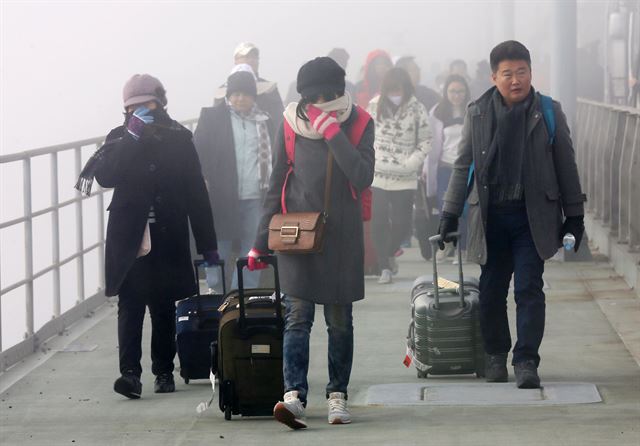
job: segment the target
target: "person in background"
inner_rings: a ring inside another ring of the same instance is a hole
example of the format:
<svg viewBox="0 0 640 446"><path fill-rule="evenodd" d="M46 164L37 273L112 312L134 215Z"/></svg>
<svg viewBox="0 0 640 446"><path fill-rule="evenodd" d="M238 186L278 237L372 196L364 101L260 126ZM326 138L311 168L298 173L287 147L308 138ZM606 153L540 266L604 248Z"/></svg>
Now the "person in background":
<svg viewBox="0 0 640 446"><path fill-rule="evenodd" d="M362 71L363 78L356 85L355 99L358 105L364 108L368 106L370 100L380 93L380 88L384 77L387 71L393 67L392 59L387 52L378 48L368 54L364 65Z"/></svg>
<svg viewBox="0 0 640 446"><path fill-rule="evenodd" d="M151 350L152 372L156 377L154 389L157 394L175 391L173 375L175 352L175 301L196 294L197 290L189 243L189 223L199 251L209 265L219 261L214 224L199 160L192 142L192 133L170 117L166 111L167 100L165 90L158 78L145 74L135 74L125 85L123 91L125 123L109 132L104 144L85 165L76 188L89 195L94 177L104 188L114 188L107 227L105 272L107 297L118 295L118 336L120 377L114 383L114 391L132 399L141 398L141 347L143 322L147 305L151 316Z"/></svg>
<svg viewBox="0 0 640 446"><path fill-rule="evenodd" d="M485 91L492 87L491 76L491 69L488 60L481 60L477 65L475 77L472 81L470 85L471 95L471 99L475 99L480 97Z"/></svg>
<svg viewBox="0 0 640 446"><path fill-rule="evenodd" d="M424 105L427 110L431 110L441 99L440 95L432 89L420 84L421 75L421 71L413 56L405 56L397 59L395 66L405 70L409 75L414 87L414 94L418 101Z"/></svg>
<svg viewBox="0 0 640 446"><path fill-rule="evenodd" d="M249 71L246 66L250 67L256 81L257 92L256 103L259 109L268 114L275 124L279 124L282 119L282 114L284 108L280 94L277 87L277 83L266 80L259 75L260 53L259 49L252 43L244 42L238 45L234 51L234 67L230 74L232 74L237 71ZM216 92L214 100L214 106L226 100L226 86L224 83ZM243 66L238 68L239 64Z"/></svg>
<svg viewBox="0 0 640 446"><path fill-rule="evenodd" d="M413 201L418 182L418 175L425 158L431 148L431 132L429 127L427 109L415 98L413 85L406 71L400 68L391 68L383 79L380 95L370 101L368 110L375 121L375 173L373 183L373 200L372 233L381 273L378 283L387 284L392 282L392 275L397 272L396 252L400 249L400 245L411 227Z"/></svg>
<svg viewBox="0 0 640 446"><path fill-rule="evenodd" d="M556 129L554 139L550 139L543 115L540 96L531 85L532 74L530 52L519 42L510 40L501 43L491 50L490 61L494 86L470 105L463 124L462 137L444 202L439 232L445 242L449 241L448 234L455 231L468 194L468 258L481 265L480 288L480 320L486 357L486 379L490 382L504 382L508 381L507 358L512 345L507 313L507 297L512 276L514 281L517 337L512 360L517 388L539 388L540 380L537 370L540 362L539 350L545 326L545 297L542 278L545 260L553 256L562 245L562 237L569 232L575 236L575 251L579 248L584 231L584 202L587 198L581 189L573 146L565 116L558 101L552 104ZM475 167L470 193L468 180L472 163Z"/></svg>
<svg viewBox="0 0 640 446"><path fill-rule="evenodd" d="M232 243L238 241L240 252L246 252L252 247L262 209L262 200L267 189L272 167L271 143L274 130L271 118L256 105L257 89L253 74L240 70L227 79L226 100L214 107L203 108L194 135L194 143L202 164L203 174L210 192L209 197L217 229L219 252L223 259L231 261ZM245 273L245 288L257 288L260 280L259 272ZM217 268L207 268L207 280L211 289L217 283ZM232 290L237 288L237 271L233 272Z"/></svg>
<svg viewBox="0 0 640 446"><path fill-rule="evenodd" d="M344 48L333 48L327 56L331 58L343 68L346 72L350 55ZM299 101L300 95L297 91L295 81L290 84L285 101L286 104ZM349 93L353 99L355 96L355 85L349 81L345 79L345 92Z"/></svg>
<svg viewBox="0 0 640 446"><path fill-rule="evenodd" d="M432 150L425 160L423 173L426 180L426 190L427 202L437 209L442 209L444 197L458 152L458 147L462 137L462 128L467 105L470 100L470 91L465 79L459 75L452 74L446 78L443 93L443 99L430 110L430 123L433 135ZM446 244L445 250L438 251L436 259L441 262L454 253L454 247L452 242ZM466 220L461 224L461 235L459 239L459 247L464 253L466 238ZM457 257L454 257L454 264L457 264Z"/></svg>
<svg viewBox="0 0 640 446"><path fill-rule="evenodd" d="M345 71L330 57L318 57L304 64L297 74L297 89L302 98L300 102L288 104L284 118L295 134L295 164L291 173L285 149L285 135L283 126L279 127L274 146L275 162L254 247L248 254L250 270L267 267L258 258L268 252L269 223L273 215L282 212L283 193L288 212L317 212L323 210L328 156L333 155L329 206L322 251L310 254L291 254L277 253L282 290L284 294L285 316L283 352L284 398L274 406L274 418L293 429L306 428L305 409L308 395L309 340L317 303L322 305L328 333L329 382L326 388L329 424L346 424L352 422L347 406L347 392L353 360L353 303L364 298L362 202L359 194L372 183L374 168L374 123L364 110L354 105L350 96L345 93ZM353 146L346 134L356 122L365 126L359 144Z"/></svg>
<svg viewBox="0 0 640 446"><path fill-rule="evenodd" d="M461 59L455 59L450 63L449 70L449 74L455 74L461 76L466 80L467 84L470 84L471 80L470 75L469 77L467 65L465 61Z"/></svg>
<svg viewBox="0 0 640 446"><path fill-rule="evenodd" d="M392 60L388 53L380 49L378 49L370 52L367 56L366 61L362 69L362 74L363 78L356 84L355 102L361 107L366 109L371 98L379 94L383 78L387 71L393 67ZM367 276L378 276L381 272L381 267L378 263L378 256L372 238L372 221L363 221L364 231L364 241L365 251L364 258L365 266L364 271Z"/></svg>

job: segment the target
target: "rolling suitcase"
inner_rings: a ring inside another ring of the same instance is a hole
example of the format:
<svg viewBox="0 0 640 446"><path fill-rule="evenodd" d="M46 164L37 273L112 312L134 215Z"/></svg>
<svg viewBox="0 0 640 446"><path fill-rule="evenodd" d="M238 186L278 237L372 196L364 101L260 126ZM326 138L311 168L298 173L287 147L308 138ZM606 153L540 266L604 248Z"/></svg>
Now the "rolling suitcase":
<svg viewBox="0 0 640 446"><path fill-rule="evenodd" d="M412 315L407 342L407 358L404 363L408 367L413 361L419 378L425 378L429 375L474 374L478 377L484 377L484 352L479 317L479 288L477 279L465 280L463 275L460 249L457 249L459 264L459 283L438 278L437 263L434 254L433 259L433 276L421 276L415 280L411 295L412 307ZM440 235L429 238L435 252ZM457 237L457 233L451 235Z"/></svg>
<svg viewBox="0 0 640 446"><path fill-rule="evenodd" d="M178 301L176 305L176 346L180 364L180 374L187 385L191 379L209 379L210 369L216 370L215 359L211 352L213 346L217 341L220 315L218 309L223 302L226 291L226 286L224 280L224 261L220 261L218 265L221 270L223 294L211 294L201 295L198 287L197 295ZM205 262L201 260L194 260L196 279L198 275L198 267L203 266Z"/></svg>
<svg viewBox="0 0 640 446"><path fill-rule="evenodd" d="M230 420L232 415L255 416L272 415L273 407L281 398L284 392L282 364L283 354L283 313L276 256L265 256L260 259L273 267L275 279L275 289L244 289L243 280L243 270L248 264L247 258L241 258L237 260L238 280L238 290L231 291L221 307L222 315L220 323L217 353L218 358L219 404L220 410L224 412L226 420Z"/></svg>

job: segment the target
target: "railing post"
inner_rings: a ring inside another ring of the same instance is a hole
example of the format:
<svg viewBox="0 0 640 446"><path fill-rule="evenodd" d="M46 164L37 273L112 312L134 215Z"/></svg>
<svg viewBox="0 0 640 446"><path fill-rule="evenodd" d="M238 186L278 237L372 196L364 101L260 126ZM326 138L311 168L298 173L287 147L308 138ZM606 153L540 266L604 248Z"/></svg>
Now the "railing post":
<svg viewBox="0 0 640 446"><path fill-rule="evenodd" d="M33 242L32 219L31 173L31 159L27 158L23 160L23 211L26 219L24 223L25 262L25 278L27 282L25 285L26 326L25 339L34 335L34 304L33 263Z"/></svg>
<svg viewBox="0 0 640 446"><path fill-rule="evenodd" d="M76 195L77 200L75 204L76 210L76 249L79 254L83 251L83 221L82 200L82 196L81 192L76 190L75 197ZM78 302L82 302L85 298L84 281L84 255L79 255L76 260L77 270L77 284ZM79 177L82 167L82 146L80 146L75 148L75 166L76 178Z"/></svg>
<svg viewBox="0 0 640 446"><path fill-rule="evenodd" d="M98 239L99 243L98 252L98 283L100 288L105 289L105 248L104 244L105 240L105 226L104 191L100 186L96 184L98 188L97 200L98 216L97 222L98 226ZM102 144L101 143L96 145L97 150Z"/></svg>
<svg viewBox="0 0 640 446"><path fill-rule="evenodd" d="M61 316L61 298L60 269L59 265L60 259L60 244L59 221L59 210L57 206L59 202L58 163L58 154L55 152L50 154L50 166L51 172L50 176L51 200L51 204L54 208L51 213L51 229L52 251L52 260L54 267L53 272L53 318Z"/></svg>

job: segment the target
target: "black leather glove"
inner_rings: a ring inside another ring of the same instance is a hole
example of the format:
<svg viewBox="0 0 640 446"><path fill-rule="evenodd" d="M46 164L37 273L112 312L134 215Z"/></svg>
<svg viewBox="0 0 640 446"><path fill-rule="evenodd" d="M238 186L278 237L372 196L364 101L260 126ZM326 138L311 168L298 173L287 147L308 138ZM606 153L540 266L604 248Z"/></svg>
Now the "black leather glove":
<svg viewBox="0 0 640 446"><path fill-rule="evenodd" d="M560 239L562 240L565 234L570 233L575 237L575 242L574 251L577 252L584 234L585 229L584 224L584 216L583 215L579 216L574 216L566 218L561 230Z"/></svg>
<svg viewBox="0 0 640 446"><path fill-rule="evenodd" d="M458 221L459 217L446 211L442 211L441 213L438 233L442 237L438 243L440 249L444 250L445 246L445 242L457 241L446 236L451 233L456 232L458 228Z"/></svg>

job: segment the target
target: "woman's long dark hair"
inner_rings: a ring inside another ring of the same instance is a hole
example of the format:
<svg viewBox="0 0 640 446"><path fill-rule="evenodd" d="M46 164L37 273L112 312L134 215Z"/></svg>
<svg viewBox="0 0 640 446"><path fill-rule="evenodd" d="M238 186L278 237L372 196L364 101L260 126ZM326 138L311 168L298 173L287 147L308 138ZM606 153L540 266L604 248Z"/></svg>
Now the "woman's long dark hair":
<svg viewBox="0 0 640 446"><path fill-rule="evenodd" d="M397 67L394 67L389 70L383 79L381 87L380 96L377 106L377 120L380 120L381 118L394 115L392 111L395 107L388 98L389 92L396 90L400 90L403 92L401 105L406 104L414 94L414 87L408 74L405 70Z"/></svg>
<svg viewBox="0 0 640 446"><path fill-rule="evenodd" d="M310 121L306 114L306 106L312 104L316 104L321 98L328 102L336 99L344 95L344 90L340 91L328 91L301 98L296 108L296 116L300 119L304 121Z"/></svg>
<svg viewBox="0 0 640 446"><path fill-rule="evenodd" d="M434 116L439 120L444 123L450 122L453 118L453 104L449 101L447 92L450 85L455 82L462 84L466 90L464 103L463 107L470 102L470 90L466 79L462 76L455 74L450 74L445 80L443 91L442 99L437 105L434 111Z"/></svg>

